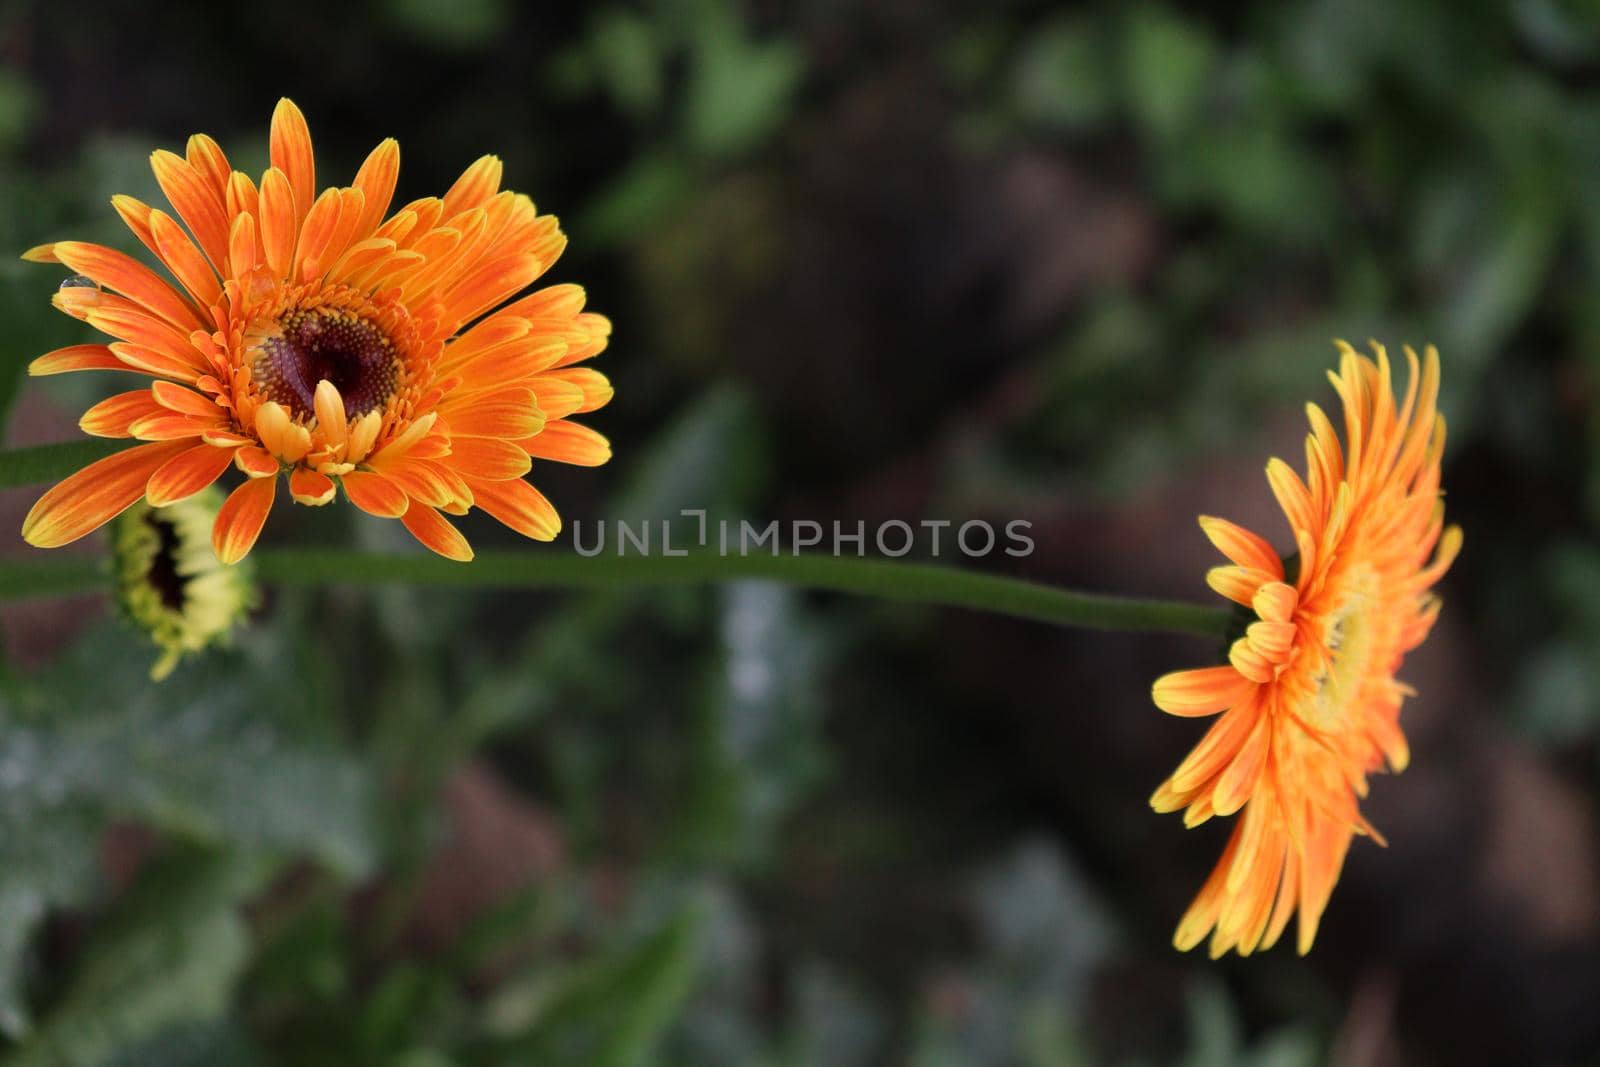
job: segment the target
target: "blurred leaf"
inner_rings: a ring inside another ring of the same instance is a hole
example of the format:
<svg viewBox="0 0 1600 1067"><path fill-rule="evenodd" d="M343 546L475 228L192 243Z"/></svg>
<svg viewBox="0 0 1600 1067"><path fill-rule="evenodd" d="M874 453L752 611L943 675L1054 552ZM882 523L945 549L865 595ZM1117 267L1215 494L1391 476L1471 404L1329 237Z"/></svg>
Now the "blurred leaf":
<svg viewBox="0 0 1600 1067"><path fill-rule="evenodd" d="M16 981L19 956L32 929L50 906L82 901L95 886L100 834L115 821L132 820L197 841L234 845L276 853L308 853L350 874L360 873L371 864L368 784L360 770L306 730L284 731L291 710L277 697L284 661L274 658L253 665L234 657L212 657L181 670L162 686L148 681L149 653L125 631L104 626L84 640L52 670L0 696L0 911L11 917L0 940L0 1023L16 1034L26 1022Z"/></svg>
<svg viewBox="0 0 1600 1067"><path fill-rule="evenodd" d="M608 513L622 521L673 519L699 534L694 520L679 518L680 510L702 508L708 512L708 521L743 514L755 503L752 494L765 484L769 450L757 414L746 395L729 385L711 388L673 418L641 454L615 498Z"/></svg>
<svg viewBox="0 0 1600 1067"><path fill-rule="evenodd" d="M62 997L27 1040L5 1062L8 1067L97 1067L116 1051L181 1023L206 1021L220 1016L231 1000L233 983L242 970L249 950L249 934L237 911L241 900L259 888L271 867L223 852L182 852L151 865L105 923L98 927Z"/></svg>
<svg viewBox="0 0 1600 1067"><path fill-rule="evenodd" d="M505 30L510 21L513 9L508 0L387 0L387 15L392 23L420 41L436 47L465 51L477 48Z"/></svg>
<svg viewBox="0 0 1600 1067"><path fill-rule="evenodd" d="M654 934L632 946L580 966L559 980L528 1030L496 1047L495 1062L512 1064L537 1063L551 1067L629 1067L643 1064L693 987L700 956L700 932L704 919L703 909L691 904Z"/></svg>
<svg viewBox="0 0 1600 1067"><path fill-rule="evenodd" d="M1204 29L1165 7L1140 5L1130 11L1123 51L1123 77L1129 104L1135 119L1157 138L1170 138L1191 123L1205 103L1205 92L1215 60L1215 47Z"/></svg>
<svg viewBox="0 0 1600 1067"><path fill-rule="evenodd" d="M746 152L772 133L786 117L804 74L803 54L793 43L781 40L761 44L748 40L728 0L706 0L699 5L693 31L692 61L685 116L687 141L700 153L714 159L726 159Z"/></svg>
<svg viewBox="0 0 1600 1067"><path fill-rule="evenodd" d="M1012 97L1021 119L1049 127L1079 129L1095 125L1108 117L1115 98L1101 24L1083 15L1052 20L1026 38L1012 68Z"/></svg>
<svg viewBox="0 0 1600 1067"><path fill-rule="evenodd" d="M694 189L695 177L693 169L686 160L670 151L638 156L595 196L572 229L587 243L603 247L636 240L641 232L652 229L678 210Z"/></svg>
<svg viewBox="0 0 1600 1067"><path fill-rule="evenodd" d="M153 1037L127 1047L100 1067L255 1067L263 1062L261 1055L242 1031L227 1023L184 1024L165 1030Z"/></svg>
<svg viewBox="0 0 1600 1067"><path fill-rule="evenodd" d="M1242 1059L1242 1028L1233 1001L1219 981L1210 977L1203 977L1191 985L1186 1003L1189 1025L1188 1048L1180 1067L1235 1067Z"/></svg>
<svg viewBox="0 0 1600 1067"><path fill-rule="evenodd" d="M642 118L659 110L664 96L663 58L654 26L639 14L623 9L609 9L598 15L591 29L589 46L600 82L608 89L622 111L635 118Z"/></svg>

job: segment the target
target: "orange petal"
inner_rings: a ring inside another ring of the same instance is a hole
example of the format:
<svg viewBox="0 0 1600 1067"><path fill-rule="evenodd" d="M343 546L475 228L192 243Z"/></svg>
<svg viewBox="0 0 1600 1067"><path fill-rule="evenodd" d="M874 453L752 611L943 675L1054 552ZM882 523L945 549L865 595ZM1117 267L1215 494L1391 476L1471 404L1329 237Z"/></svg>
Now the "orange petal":
<svg viewBox="0 0 1600 1067"><path fill-rule="evenodd" d="M144 265L121 252L94 244L70 241L62 241L55 244L56 255L65 265L105 287L120 293L144 308L186 331L205 325L194 309L166 282Z"/></svg>
<svg viewBox="0 0 1600 1067"><path fill-rule="evenodd" d="M190 497L211 485L232 463L234 450L201 444L178 454L153 473L147 482L146 496L152 507L162 507Z"/></svg>
<svg viewBox="0 0 1600 1067"><path fill-rule="evenodd" d="M121 438L133 436L132 425L149 417L167 414L166 410L158 404L148 388L121 393L98 402L86 411L79 421L80 428L86 433L98 437Z"/></svg>
<svg viewBox="0 0 1600 1067"><path fill-rule="evenodd" d="M427 548L445 557L462 562L470 561L473 557L472 549L460 532L435 509L425 505L413 503L400 518L405 527Z"/></svg>
<svg viewBox="0 0 1600 1067"><path fill-rule="evenodd" d="M297 469L290 475L289 484L292 499L299 504L310 506L319 506L327 504L334 498L336 487L331 479L316 471L302 467Z"/></svg>
<svg viewBox="0 0 1600 1067"><path fill-rule="evenodd" d="M141 345L124 342L116 342L107 346L112 354L128 369L191 384L196 383L201 375L200 369L194 364Z"/></svg>
<svg viewBox="0 0 1600 1067"><path fill-rule="evenodd" d="M186 147L186 160L209 184L221 201L225 198L225 192L231 169L225 154L215 140L204 134L195 134L189 138Z"/></svg>
<svg viewBox="0 0 1600 1067"><path fill-rule="evenodd" d="M184 443L164 442L133 447L89 465L51 488L36 502L24 520L21 534L28 543L41 548L53 548L75 541L102 525L140 499L151 474L189 446Z"/></svg>
<svg viewBox="0 0 1600 1067"><path fill-rule="evenodd" d="M470 405L446 415L452 437L490 437L516 440L538 434L545 424L545 418L539 408L535 406L531 394L524 391L525 400L516 400L501 394L502 399Z"/></svg>
<svg viewBox="0 0 1600 1067"><path fill-rule="evenodd" d="M502 161L494 155L484 155L470 165L445 194L443 216L448 219L460 212L479 207L489 201L498 191L503 171Z"/></svg>
<svg viewBox="0 0 1600 1067"><path fill-rule="evenodd" d="M1270 573L1279 578L1283 575L1282 563L1278 555L1266 541L1258 535L1227 520L1210 516L1200 516L1199 523L1206 535L1217 548L1234 563L1240 566Z"/></svg>
<svg viewBox="0 0 1600 1067"><path fill-rule="evenodd" d="M88 311L85 318L96 329L120 340L152 350L169 359L190 367L200 373L210 373L212 368L191 343L189 334L182 333L163 321L141 310L130 307L102 307Z"/></svg>
<svg viewBox="0 0 1600 1067"><path fill-rule="evenodd" d="M281 98L276 106L271 120L269 147L271 165L285 176L292 191L298 214L295 219L297 225L308 213L316 196L314 160L311 139L305 119L298 107L287 98Z"/></svg>
<svg viewBox="0 0 1600 1067"><path fill-rule="evenodd" d="M601 373L589 368L564 368L541 374L539 381L554 379L578 388L581 394L581 399L575 411L562 413L584 413L599 409L612 399L615 391L608 379ZM561 418L542 402L543 396L537 383L534 390L541 396L541 404L553 418Z"/></svg>
<svg viewBox="0 0 1600 1067"><path fill-rule="evenodd" d="M498 305L536 280L549 264L538 256L519 254L489 262L475 268L448 288L443 295L448 317L458 322L467 321Z"/></svg>
<svg viewBox="0 0 1600 1067"><path fill-rule="evenodd" d="M338 225L342 200L338 188L329 188L315 200L300 229L296 258L300 264L300 281L309 281L320 273L324 255Z"/></svg>
<svg viewBox="0 0 1600 1067"><path fill-rule="evenodd" d="M295 205L295 195L286 177L276 169L268 169L261 182L258 229L267 268L275 276L281 279L287 278L292 264L296 237L299 226Z"/></svg>
<svg viewBox="0 0 1600 1067"><path fill-rule="evenodd" d="M1294 530L1313 530L1318 524L1310 494L1301 478L1288 464L1275 457L1267 464L1266 471L1270 487Z"/></svg>
<svg viewBox="0 0 1600 1067"><path fill-rule="evenodd" d="M331 447L346 443L349 433L345 404L337 387L328 379L320 379L316 385L314 395L314 409L323 440Z"/></svg>
<svg viewBox="0 0 1600 1067"><path fill-rule="evenodd" d="M105 344L80 344L57 349L35 359L29 364L28 373L32 376L44 376L86 370L109 370L128 371L133 369L116 357Z"/></svg>
<svg viewBox="0 0 1600 1067"><path fill-rule="evenodd" d="M469 479L468 484L472 491L474 504L510 528L534 540L551 541L560 533L561 521L556 510L544 496L530 484L520 478L501 481L484 481Z"/></svg>
<svg viewBox="0 0 1600 1067"><path fill-rule="evenodd" d="M445 464L467 477L496 481L519 479L529 471L531 464L528 454L515 443L504 439L476 437L457 437L452 439L450 453L445 459Z"/></svg>
<svg viewBox="0 0 1600 1067"><path fill-rule="evenodd" d="M586 426L562 420L547 422L541 432L517 443L533 457L582 466L599 466L610 460L612 453L608 439Z"/></svg>
<svg viewBox="0 0 1600 1067"><path fill-rule="evenodd" d="M235 464L243 473L252 478L275 477L281 470L281 463L262 447L252 445L239 448L234 457Z"/></svg>
<svg viewBox="0 0 1600 1067"><path fill-rule="evenodd" d="M1255 685L1231 666L1224 665L1169 673L1156 680L1152 689L1152 698L1157 707L1170 714L1187 717L1212 715L1236 704L1252 692Z"/></svg>
<svg viewBox="0 0 1600 1067"><path fill-rule="evenodd" d="M148 220L152 209L149 205L133 197L117 194L111 198L112 205L124 222L145 247L159 257L160 253L151 234Z"/></svg>
<svg viewBox="0 0 1600 1067"><path fill-rule="evenodd" d="M202 418L220 418L224 412L215 402L195 391L174 383L165 381L155 381L151 387L151 392L157 403L170 411Z"/></svg>
<svg viewBox="0 0 1600 1067"><path fill-rule="evenodd" d="M200 301L202 307L208 308L217 303L222 293L221 283L205 257L173 219L158 210L153 210L149 217L151 232L163 262L190 294Z"/></svg>
<svg viewBox="0 0 1600 1067"><path fill-rule="evenodd" d="M1234 813L1249 800L1261 776L1271 739L1271 714L1259 715L1252 730L1219 777L1212 795L1212 804L1217 814L1225 816Z"/></svg>
<svg viewBox="0 0 1600 1067"><path fill-rule="evenodd" d="M342 476L341 480L352 503L361 510L382 518L398 518L406 513L411 500L397 484L385 476L376 472L352 471Z"/></svg>
<svg viewBox="0 0 1600 1067"><path fill-rule="evenodd" d="M220 509L213 527L212 538L214 552L220 561L230 565L238 562L249 552L257 540L274 501L277 478L250 478L233 491Z"/></svg>
<svg viewBox="0 0 1600 1067"><path fill-rule="evenodd" d="M1231 760L1249 736L1260 714L1261 702L1258 696L1250 696L1234 705L1210 727L1200 741L1182 761L1169 780L1172 788L1180 792L1192 792L1197 790L1216 774Z"/></svg>
<svg viewBox="0 0 1600 1067"><path fill-rule="evenodd" d="M248 213L242 213L235 217L230 233L228 267L234 278L242 278L256 267L257 240L254 216Z"/></svg>
<svg viewBox="0 0 1600 1067"><path fill-rule="evenodd" d="M1277 623L1286 623L1290 621L1298 605L1299 596L1294 587L1282 582L1272 582L1261 586L1252 599L1251 606L1262 620Z"/></svg>
<svg viewBox="0 0 1600 1067"><path fill-rule="evenodd" d="M188 227L211 262L220 267L226 264L228 225L223 203L200 173L183 158L164 150L153 153L151 161L158 183L179 216Z"/></svg>
<svg viewBox="0 0 1600 1067"><path fill-rule="evenodd" d="M1269 662L1276 664L1284 662L1293 646L1297 630L1293 623L1262 620L1249 625L1246 631L1251 647Z"/></svg>
<svg viewBox="0 0 1600 1067"><path fill-rule="evenodd" d="M558 420L585 410L585 394L579 386L552 375L540 375L532 382L537 404L548 420Z"/></svg>
<svg viewBox="0 0 1600 1067"><path fill-rule="evenodd" d="M1276 580L1269 572L1231 565L1212 568L1206 575L1207 584L1219 594L1242 605L1250 605L1257 592L1266 584Z"/></svg>
<svg viewBox="0 0 1600 1067"><path fill-rule="evenodd" d="M1263 684L1273 681L1276 676L1275 665L1253 647L1249 639L1243 636L1234 642L1229 651L1229 660L1234 669L1251 681Z"/></svg>
<svg viewBox="0 0 1600 1067"><path fill-rule="evenodd" d="M388 208L396 185L400 159L399 145L395 139L389 138L380 143L369 155L358 171L353 184L364 196L362 213L351 239L358 242L374 233Z"/></svg>

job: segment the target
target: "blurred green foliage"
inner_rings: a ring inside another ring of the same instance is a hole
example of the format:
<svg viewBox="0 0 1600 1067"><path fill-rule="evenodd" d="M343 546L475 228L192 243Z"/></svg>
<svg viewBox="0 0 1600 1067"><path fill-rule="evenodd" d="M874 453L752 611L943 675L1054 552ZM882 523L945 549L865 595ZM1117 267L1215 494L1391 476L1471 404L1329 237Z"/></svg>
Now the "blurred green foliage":
<svg viewBox="0 0 1600 1067"><path fill-rule="evenodd" d="M1600 152L1600 10L1580 2L1047 5L1019 2L906 10L679 0L536 11L501 0L396 0L341 8L281 2L262 20L150 15L166 38L118 42L89 14L20 3L0 9L0 88L0 246L17 249L64 233L127 246L103 200L114 191L157 200L144 155L208 121L247 170L263 163L265 109L285 90L307 107L323 159L353 162L378 136L402 132L408 168L443 182L466 151L497 150L574 235L561 280L583 280L620 329L608 362L619 400L595 420L619 443L616 471L556 477L583 517L671 520L687 505L730 519L852 507L900 476L947 509L1137 508L1189 478L1200 457L1257 452L1316 385L1334 336L1438 342L1446 358L1451 516L1467 526L1467 553L1447 591L1480 709L1521 742L1584 767L1591 811L1600 792ZM389 592L274 594L242 646L148 685L149 652L109 625L63 634L54 666L0 676L0 1020L7 1066L244 1065L797 1067L1128 1064L1288 1067L1324 1062L1346 1017L1331 993L1346 977L1275 959L1256 981L1166 954L1170 907L1103 854L1124 823L1047 825L1038 784L963 743L970 711L935 668L970 651L920 617L747 584L718 590L523 598ZM82 335L48 308L40 268L0 258L0 426L20 394L75 411L106 388L91 376L23 385L26 360ZM1001 814L932 742L860 741L872 716L913 722L1018 795ZM463 779L503 782L491 825L518 833L458 857ZM405 535L349 516L293 515L280 536L394 547ZM456 910L438 904L441 881L474 885L537 839L555 856ZM1095 982L1127 969L1178 993L1121 1024ZM1053 254L1082 240L1089 269L1027 313L1005 295L1052 282ZM1012 257L974 285L989 318L973 318L952 275L999 245ZM1008 699L1007 675L1048 668L1053 651L992 664L984 696ZM1006 180L1042 160L1053 181L1042 210ZM1123 704L1087 714L1139 714L1153 662L1137 662ZM1098 696L1073 690L1037 694L1040 717ZM895 755L928 780L894 793ZM936 198L966 180L983 189L976 205ZM127 82L84 86L99 61ZM149 114L122 100L150 78ZM57 56L81 81L55 84Z"/></svg>

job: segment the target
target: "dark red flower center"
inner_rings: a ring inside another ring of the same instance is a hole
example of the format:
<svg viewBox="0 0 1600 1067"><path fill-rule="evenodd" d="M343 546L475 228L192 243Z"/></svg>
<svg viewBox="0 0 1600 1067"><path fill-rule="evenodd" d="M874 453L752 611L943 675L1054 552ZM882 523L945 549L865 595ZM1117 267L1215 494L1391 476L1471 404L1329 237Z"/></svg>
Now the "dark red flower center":
<svg viewBox="0 0 1600 1067"><path fill-rule="evenodd" d="M399 370L392 344L382 332L364 319L342 312L322 310L290 313L279 322L280 333L261 342L252 370L256 384L265 398L283 404L299 417L313 417L315 389L321 380L329 380L339 390L348 417L357 417L382 406L395 389Z"/></svg>

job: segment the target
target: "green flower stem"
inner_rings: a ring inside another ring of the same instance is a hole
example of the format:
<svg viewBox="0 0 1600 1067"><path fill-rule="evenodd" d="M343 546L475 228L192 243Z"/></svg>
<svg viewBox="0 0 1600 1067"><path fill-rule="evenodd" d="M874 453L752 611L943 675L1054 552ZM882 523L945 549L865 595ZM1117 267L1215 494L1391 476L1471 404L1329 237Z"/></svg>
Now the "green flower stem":
<svg viewBox="0 0 1600 1067"><path fill-rule="evenodd" d="M0 451L0 490L56 481L98 460L141 442L127 439L88 438L80 440Z"/></svg>
<svg viewBox="0 0 1600 1067"><path fill-rule="evenodd" d="M108 592L112 585L108 566L100 558L33 551L25 559L0 559L0 600L20 600L98 592Z"/></svg>
<svg viewBox="0 0 1600 1067"><path fill-rule="evenodd" d="M258 578L268 584L315 587L397 585L486 589L633 588L756 580L899 601L966 608L1037 621L1096 629L1171 632L1222 637L1231 619L1226 609L1191 604L1086 594L1019 579L921 563L800 555L719 556L703 552L677 556L580 556L532 551L482 553L468 565L430 556L368 553L341 549L278 549L253 552ZM37 561L0 563L0 599L68 593L95 588L106 581L94 562L81 559Z"/></svg>

